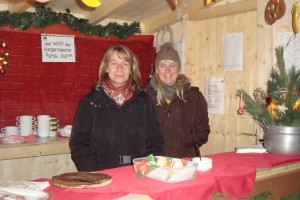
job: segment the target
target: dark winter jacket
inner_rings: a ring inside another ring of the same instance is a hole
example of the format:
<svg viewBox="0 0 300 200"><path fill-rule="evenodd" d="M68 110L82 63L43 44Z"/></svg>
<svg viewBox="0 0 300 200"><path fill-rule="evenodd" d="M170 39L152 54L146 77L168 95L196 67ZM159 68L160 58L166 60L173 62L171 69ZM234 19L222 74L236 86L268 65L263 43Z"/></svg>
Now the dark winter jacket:
<svg viewBox="0 0 300 200"><path fill-rule="evenodd" d="M175 93L169 105L165 101L160 105L156 106L158 111L159 117L161 123L165 138L165 155L168 156L180 158L185 157L192 157L197 156L195 145L197 144L200 146L208 141L208 136L210 132L209 120L208 116L207 107L207 103L204 97L200 91L198 87L191 87L189 83L183 84L184 96L184 100L180 99ZM155 104L157 104L156 96L158 92L149 84L144 88L146 92L150 94Z"/></svg>
<svg viewBox="0 0 300 200"><path fill-rule="evenodd" d="M164 146L164 137L158 119L155 107L149 95L137 88L135 88L132 98L127 101L120 107L104 92L102 88L99 88L86 95L80 102L72 129L70 142L71 156L76 166L79 171L95 171L123 166L131 164L132 159L139 157L147 156L151 153L155 155L164 155L163 144Z"/></svg>

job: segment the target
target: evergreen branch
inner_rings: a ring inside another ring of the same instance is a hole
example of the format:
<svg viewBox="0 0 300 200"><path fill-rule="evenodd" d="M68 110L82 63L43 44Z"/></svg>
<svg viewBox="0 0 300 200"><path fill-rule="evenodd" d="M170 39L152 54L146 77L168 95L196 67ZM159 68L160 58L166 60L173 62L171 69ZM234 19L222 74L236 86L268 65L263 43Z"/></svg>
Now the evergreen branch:
<svg viewBox="0 0 300 200"><path fill-rule="evenodd" d="M296 70L296 66L292 66L291 70L287 73L286 73L284 57L284 51L283 47L276 48L277 64L278 69L272 69L271 74L270 73L271 79L267 83L267 92L270 97L266 103L270 104L268 108L264 105L260 103L255 102L246 91L242 89L238 90L238 96L241 96L241 93L243 93L243 100L245 104L244 108L256 121L263 122L268 125L287 126L293 126L300 127L300 105L296 104L296 103L300 97L299 84L300 86L300 70Z"/></svg>
<svg viewBox="0 0 300 200"><path fill-rule="evenodd" d="M289 84L290 88L289 86L289 90L294 91L298 89L300 80L300 69L298 70L297 71L295 66L292 66L290 71L289 72L290 81Z"/></svg>
<svg viewBox="0 0 300 200"><path fill-rule="evenodd" d="M243 94L243 100L245 103L245 110L255 119L260 122L265 122L266 124L273 125L274 123L273 117L270 115L265 107L259 105L244 89L239 89L241 90L238 90L237 96L241 96L242 92Z"/></svg>
<svg viewBox="0 0 300 200"><path fill-rule="evenodd" d="M276 52L277 64L277 65L280 71L280 75L281 75L283 80L285 81L285 86L284 84L285 88L288 84L288 80L285 67L284 54L284 48L281 46L275 49Z"/></svg>
<svg viewBox="0 0 300 200"><path fill-rule="evenodd" d="M140 22L134 22L129 25L128 23L123 23L123 26L116 23L110 23L105 26L99 25L94 26L88 23L88 19L78 18L70 14L70 9L66 9L67 13L59 13L55 12L50 8L46 8L43 6L35 9L35 13L28 12L26 11L22 13L11 13L8 11L0 11L0 27L8 26L10 25L17 29L28 30L32 25L36 28L42 28L56 24L65 24L71 29L79 32L86 35L97 35L101 37L107 37L113 35L120 39L125 39L132 35L137 33L141 33L140 26Z"/></svg>

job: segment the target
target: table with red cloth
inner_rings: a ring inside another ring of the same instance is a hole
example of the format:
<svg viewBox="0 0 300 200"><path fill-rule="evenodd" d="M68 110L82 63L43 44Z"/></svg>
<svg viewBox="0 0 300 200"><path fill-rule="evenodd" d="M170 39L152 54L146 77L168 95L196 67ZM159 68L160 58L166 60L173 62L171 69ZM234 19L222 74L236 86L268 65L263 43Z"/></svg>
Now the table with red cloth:
<svg viewBox="0 0 300 200"><path fill-rule="evenodd" d="M269 153L253 154L255 153L239 154L233 152L229 152L205 156L213 159L213 167L210 171L204 172L197 172L197 176L192 180L175 183L166 183L144 177L137 179L137 176L133 170L133 166L129 166L99 171L112 176L112 183L102 187L82 189L70 189L62 188L52 185L43 190L53 194L53 200L66 200L64 199L84 200L88 199L90 200L115 199L120 198L129 194L142 194L147 195L153 199L162 200L174 200L178 199L193 200L210 200L215 193L219 193L230 194L231 199L247 198L249 195L255 182L256 172L256 168L270 168L300 161L300 155L278 155ZM43 178L36 181L45 181Z"/></svg>

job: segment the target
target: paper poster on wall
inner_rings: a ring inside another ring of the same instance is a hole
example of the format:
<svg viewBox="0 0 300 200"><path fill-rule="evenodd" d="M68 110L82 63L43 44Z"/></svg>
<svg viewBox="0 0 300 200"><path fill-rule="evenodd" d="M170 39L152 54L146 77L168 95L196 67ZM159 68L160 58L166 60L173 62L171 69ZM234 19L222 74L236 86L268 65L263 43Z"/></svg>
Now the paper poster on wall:
<svg viewBox="0 0 300 200"><path fill-rule="evenodd" d="M41 34L42 54L42 62L75 62L75 52L74 35L66 35L46 34Z"/></svg>
<svg viewBox="0 0 300 200"><path fill-rule="evenodd" d="M294 33L292 32L288 32L284 33L279 33L278 36L278 42L279 46L281 46L286 47L284 51L284 55L286 72L290 72L289 71L293 65L294 67L295 65L296 69L300 69L300 38L299 34L294 35Z"/></svg>
<svg viewBox="0 0 300 200"><path fill-rule="evenodd" d="M243 70L243 33L235 33L233 34L227 34L223 35L222 46L222 66L224 71L239 71Z"/></svg>
<svg viewBox="0 0 300 200"><path fill-rule="evenodd" d="M223 115L224 99L224 91L225 79L223 78L208 78L206 79L205 92L205 98L207 102L208 108L208 113L210 114Z"/></svg>

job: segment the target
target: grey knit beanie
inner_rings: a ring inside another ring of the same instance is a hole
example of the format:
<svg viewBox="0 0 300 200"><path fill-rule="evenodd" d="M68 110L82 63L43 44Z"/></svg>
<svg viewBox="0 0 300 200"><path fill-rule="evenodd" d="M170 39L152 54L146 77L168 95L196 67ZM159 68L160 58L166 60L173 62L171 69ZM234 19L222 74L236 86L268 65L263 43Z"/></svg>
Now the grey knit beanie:
<svg viewBox="0 0 300 200"><path fill-rule="evenodd" d="M178 63L178 67L180 72L181 64L180 58L178 53L174 48L172 43L170 42L165 42L161 47L159 52L157 53L155 61L155 69L157 69L157 67L160 61L165 60L171 60L177 63Z"/></svg>

